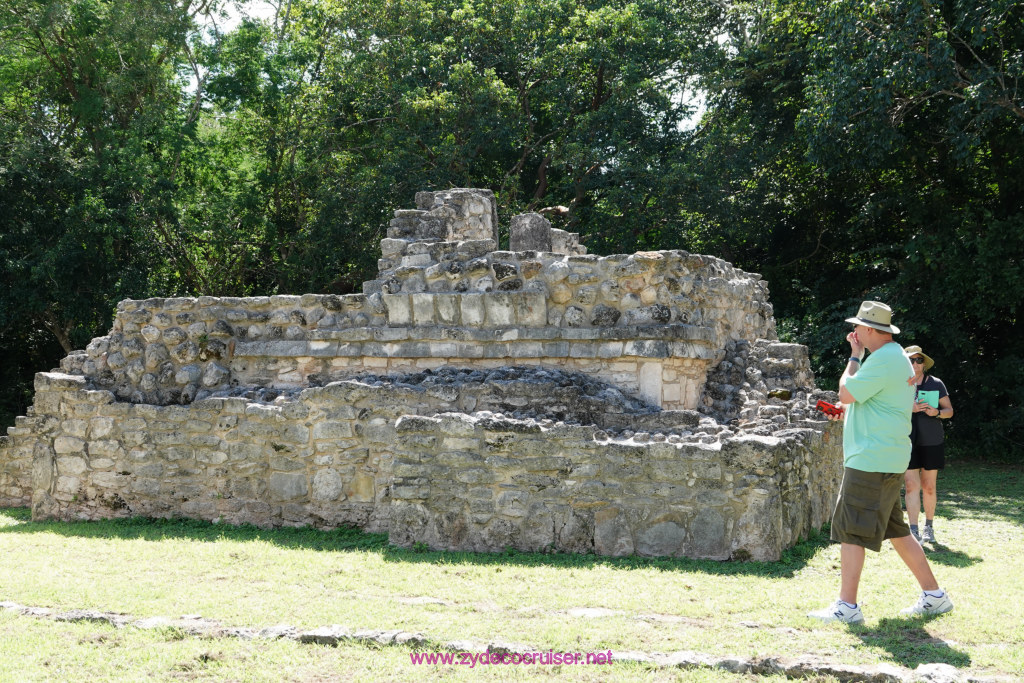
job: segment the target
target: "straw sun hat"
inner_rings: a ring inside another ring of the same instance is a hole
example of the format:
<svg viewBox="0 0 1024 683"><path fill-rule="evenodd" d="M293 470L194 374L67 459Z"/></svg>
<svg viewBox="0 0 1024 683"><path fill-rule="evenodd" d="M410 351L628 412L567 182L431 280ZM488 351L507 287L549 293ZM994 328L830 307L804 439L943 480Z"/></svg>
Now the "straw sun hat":
<svg viewBox="0 0 1024 683"><path fill-rule="evenodd" d="M923 352L919 345L912 345L904 348L904 353L909 357L916 355L921 355L924 359L923 370L928 371L934 364L933 359Z"/></svg>
<svg viewBox="0 0 1024 683"><path fill-rule="evenodd" d="M846 319L846 322L871 327L875 329L893 334L898 334L901 329L891 324L892 311L890 307L884 303L873 301L864 301L861 305L856 317Z"/></svg>

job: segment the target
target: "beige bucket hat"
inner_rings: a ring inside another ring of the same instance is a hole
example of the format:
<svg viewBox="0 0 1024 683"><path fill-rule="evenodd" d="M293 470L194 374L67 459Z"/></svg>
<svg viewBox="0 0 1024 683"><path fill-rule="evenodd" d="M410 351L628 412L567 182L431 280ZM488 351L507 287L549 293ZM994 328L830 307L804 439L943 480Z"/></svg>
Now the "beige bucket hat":
<svg viewBox="0 0 1024 683"><path fill-rule="evenodd" d="M891 324L892 311L890 307L884 303L873 301L864 301L861 305L856 317L847 318L846 322L858 325L864 325L885 332L896 334L900 332L899 328Z"/></svg>
<svg viewBox="0 0 1024 683"><path fill-rule="evenodd" d="M923 370L928 371L934 364L933 359L923 352L919 345L912 345L904 348L904 352L909 358L915 355L919 355L923 357L925 361L923 365Z"/></svg>

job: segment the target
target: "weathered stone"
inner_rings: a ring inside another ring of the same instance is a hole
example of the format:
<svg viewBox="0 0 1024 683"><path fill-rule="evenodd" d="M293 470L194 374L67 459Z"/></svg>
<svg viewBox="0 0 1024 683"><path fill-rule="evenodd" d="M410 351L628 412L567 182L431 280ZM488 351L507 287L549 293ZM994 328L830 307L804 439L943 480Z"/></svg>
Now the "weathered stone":
<svg viewBox="0 0 1024 683"><path fill-rule="evenodd" d="M317 501L327 502L337 500L342 493L343 489L343 482L341 476L336 470L330 469L324 469L319 471L314 475L312 489L312 498Z"/></svg>
<svg viewBox="0 0 1024 683"><path fill-rule="evenodd" d="M58 436L54 441L53 449L59 455L81 453L85 453L85 442L81 439L65 436Z"/></svg>
<svg viewBox="0 0 1024 683"><path fill-rule="evenodd" d="M299 473L284 473L276 472L270 475L267 485L269 493L278 500L286 501L301 498L306 496L308 491L307 478L305 474Z"/></svg>
<svg viewBox="0 0 1024 683"><path fill-rule="evenodd" d="M149 343L157 342L161 336L161 330L153 325L144 325L140 332L144 339Z"/></svg>
<svg viewBox="0 0 1024 683"><path fill-rule="evenodd" d="M582 327L585 323L585 315L582 309L576 306L569 306L566 310L563 316L563 324L568 327Z"/></svg>
<svg viewBox="0 0 1024 683"><path fill-rule="evenodd" d="M216 363L209 363L203 372L202 381L202 385L209 388L218 386L227 380L230 376L230 370Z"/></svg>
<svg viewBox="0 0 1024 683"><path fill-rule="evenodd" d="M621 312L614 308L599 304L594 309L592 313L591 324L596 327L613 327L618 321L621 316Z"/></svg>
<svg viewBox="0 0 1024 683"><path fill-rule="evenodd" d="M515 216L511 219L509 230L510 238L510 250L514 252L529 251L552 252L551 223L538 213L528 213Z"/></svg>
<svg viewBox="0 0 1024 683"><path fill-rule="evenodd" d="M637 540L636 549L638 554L648 556L674 556L684 554L686 541L686 530L674 522L666 521L652 525L642 532Z"/></svg>

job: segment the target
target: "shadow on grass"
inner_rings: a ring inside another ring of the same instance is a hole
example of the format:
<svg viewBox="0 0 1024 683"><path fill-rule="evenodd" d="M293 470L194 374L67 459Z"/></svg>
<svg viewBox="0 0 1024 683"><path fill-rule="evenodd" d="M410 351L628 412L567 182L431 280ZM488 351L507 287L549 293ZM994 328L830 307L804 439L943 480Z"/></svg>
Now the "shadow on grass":
<svg viewBox="0 0 1024 683"><path fill-rule="evenodd" d="M857 629L856 635L869 647L886 650L894 663L912 669L922 664L943 663L959 668L968 668L972 662L971 657L967 653L954 648L944 641L934 637L925 630L925 626L929 621L940 617L919 617L911 619L901 618L882 618L877 627Z"/></svg>
<svg viewBox="0 0 1024 683"><path fill-rule="evenodd" d="M669 572L696 572L724 576L792 577L829 543L827 530L821 531L784 552L780 561L770 563L636 557L616 558L577 554L523 552L512 550L496 553L431 551L420 548L406 549L389 546L387 534L369 534L353 528L324 531L308 528L263 529L251 526L231 526L196 520L132 518L89 522L31 522L28 509L0 509L0 515L17 522L5 526L0 519L0 533L52 533L70 537L114 538L151 540L178 539L213 542L218 540L267 542L284 548L307 549L331 552L364 551L380 552L387 561L438 564L458 564L584 568L603 566L619 569L656 569ZM1024 526L1024 511L1020 502L1024 497L1024 468L955 460L939 480L950 492L945 502L940 499L940 515L957 516L963 515L1000 517ZM969 566L982 560L940 545L927 556L935 563L952 566Z"/></svg>
<svg viewBox="0 0 1024 683"><path fill-rule="evenodd" d="M973 557L962 551L952 549L940 543L933 543L930 548L926 546L926 554L929 562L940 565L965 568L984 561L981 557Z"/></svg>
<svg viewBox="0 0 1024 683"><path fill-rule="evenodd" d="M954 460L938 475L937 486L939 499L936 513L937 517L950 519L958 517L1002 519L1024 527L1024 471L1022 466L978 461Z"/></svg>
<svg viewBox="0 0 1024 683"><path fill-rule="evenodd" d="M227 541L240 542L261 541L285 548L335 552L364 551L379 552L386 561L452 565L461 564L515 566L542 566L576 568L608 567L619 569L654 569L670 572L698 572L726 576L792 577L829 543L827 530L815 534L808 539L785 551L778 562L743 562L630 556L617 558L584 554L525 552L509 549L495 553L435 551L418 548L406 549L388 545L388 534L367 533L355 528L342 528L326 531L309 528L287 528L265 529L249 525L233 526L189 519L157 519L136 517L95 521L67 522L54 521L32 522L27 508L0 508L0 534L22 534L49 533L69 537L94 538L139 539L157 542L170 539L206 542ZM4 526L3 517L17 521Z"/></svg>

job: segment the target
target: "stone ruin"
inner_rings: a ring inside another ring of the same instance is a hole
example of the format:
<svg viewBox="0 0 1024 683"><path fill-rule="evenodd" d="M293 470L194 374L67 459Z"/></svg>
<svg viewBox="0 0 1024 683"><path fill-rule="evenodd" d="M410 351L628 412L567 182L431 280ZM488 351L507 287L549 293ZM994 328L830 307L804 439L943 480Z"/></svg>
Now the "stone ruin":
<svg viewBox="0 0 1024 683"><path fill-rule="evenodd" d="M719 259L678 250L606 256L588 255L576 235L555 229L538 213L511 218L509 251L498 250L498 215L490 190L455 189L416 194L416 210L397 210L381 246L378 276L360 294L127 300L119 303L111 331L63 359L58 370L36 374L34 404L0 440L0 506L31 505L33 519L75 520L129 516L180 517L265 526L355 527L389 534L394 545L477 551L521 550L770 561L828 520L842 470L840 427L814 413L814 401L836 395L816 389L805 346L778 342L766 282Z"/></svg>

